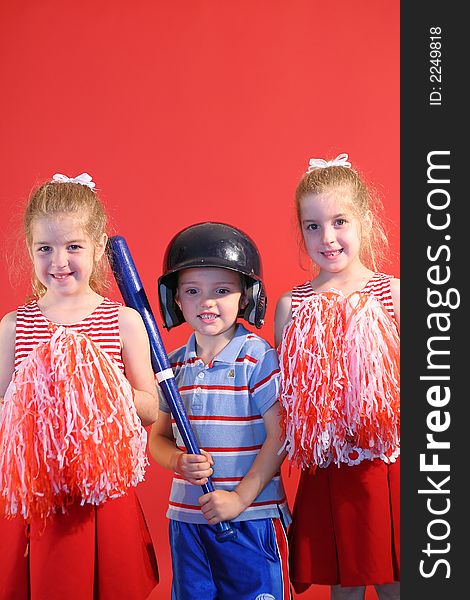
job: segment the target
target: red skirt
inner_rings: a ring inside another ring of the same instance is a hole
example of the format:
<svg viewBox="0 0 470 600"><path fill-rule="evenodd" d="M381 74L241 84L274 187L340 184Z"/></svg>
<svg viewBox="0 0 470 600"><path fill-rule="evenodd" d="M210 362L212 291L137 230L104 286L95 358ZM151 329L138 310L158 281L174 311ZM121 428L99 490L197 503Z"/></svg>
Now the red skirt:
<svg viewBox="0 0 470 600"><path fill-rule="evenodd" d="M377 459L372 461L366 460L355 466L342 465L339 469L335 464L324 469L320 468L312 475L302 471L294 505L293 521L289 531L291 581L297 594L304 591L312 584L352 586L378 585L399 581L400 525L400 472L399 461L389 465Z"/></svg>
<svg viewBox="0 0 470 600"><path fill-rule="evenodd" d="M72 505L66 514L54 515L47 523L45 530L41 534L39 523L33 522L29 529L29 545L27 535L28 531L22 519L0 520L0 549L1 563L0 574L0 599L27 600L31 598L56 600L144 600L158 583L157 561L151 537L135 490L131 489L126 496L113 500L109 500L99 507Z"/></svg>

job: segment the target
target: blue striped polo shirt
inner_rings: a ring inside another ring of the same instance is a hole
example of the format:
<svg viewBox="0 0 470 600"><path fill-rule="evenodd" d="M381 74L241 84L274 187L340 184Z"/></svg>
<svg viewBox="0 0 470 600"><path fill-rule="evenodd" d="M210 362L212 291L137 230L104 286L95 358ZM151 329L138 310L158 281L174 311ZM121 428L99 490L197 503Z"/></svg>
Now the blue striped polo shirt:
<svg viewBox="0 0 470 600"><path fill-rule="evenodd" d="M172 352L169 356L177 384L199 447L211 453L214 460L212 481L216 489L233 490L249 470L267 437L262 416L269 408L278 402L279 384L279 366L277 352L264 340L239 324L233 338L225 348L206 366L196 353L196 341L193 333L186 345ZM191 484L175 473L172 484L167 518L192 523L206 523L197 500L203 493L202 488ZM280 510L286 525L291 521L281 475L277 474L248 508L233 521L239 521L275 517L279 517ZM172 418L173 435L179 448L184 449L184 444ZM171 412L160 390L160 409L165 412Z"/></svg>

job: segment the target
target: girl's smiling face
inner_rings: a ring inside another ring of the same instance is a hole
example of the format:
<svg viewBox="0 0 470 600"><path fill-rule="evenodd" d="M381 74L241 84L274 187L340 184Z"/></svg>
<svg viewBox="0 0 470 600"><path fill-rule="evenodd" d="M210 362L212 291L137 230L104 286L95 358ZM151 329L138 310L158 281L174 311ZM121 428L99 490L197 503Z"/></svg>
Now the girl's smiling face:
<svg viewBox="0 0 470 600"><path fill-rule="evenodd" d="M229 269L210 267L184 269L179 273L176 300L187 322L199 336L214 336L225 335L229 337L233 335L239 310L247 304L243 293L240 274Z"/></svg>
<svg viewBox="0 0 470 600"><path fill-rule="evenodd" d="M106 235L96 247L86 232L80 219L74 213L62 213L49 217L41 217L34 220L32 224L32 237L30 251L36 276L46 288L48 293L52 293L60 295L68 295L90 291L89 282L95 261L99 260L105 251Z"/></svg>
<svg viewBox="0 0 470 600"><path fill-rule="evenodd" d="M360 263L361 231L361 225L354 212L352 202L346 190L333 189L326 192L307 194L299 200L300 216L303 238L308 255L321 271L340 272L354 264Z"/></svg>

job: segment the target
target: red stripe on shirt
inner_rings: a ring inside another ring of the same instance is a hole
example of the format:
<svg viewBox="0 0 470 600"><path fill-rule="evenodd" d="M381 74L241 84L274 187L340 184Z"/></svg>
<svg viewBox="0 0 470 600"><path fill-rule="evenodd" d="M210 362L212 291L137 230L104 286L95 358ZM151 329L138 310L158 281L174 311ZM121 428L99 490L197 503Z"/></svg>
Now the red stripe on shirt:
<svg viewBox="0 0 470 600"><path fill-rule="evenodd" d="M178 389L181 391L185 391L197 389L212 390L217 391L215 390L234 391L247 391L249 386L239 386L217 385L191 385L189 386L182 386Z"/></svg>
<svg viewBox="0 0 470 600"><path fill-rule="evenodd" d="M259 420L263 418L259 415L255 415L243 417L235 416L221 416L213 415L209 416L197 415L189 415L189 420L193 420L195 421L199 420L230 421L246 421Z"/></svg>
<svg viewBox="0 0 470 600"><path fill-rule="evenodd" d="M275 369L275 370L271 372L268 376L258 382L250 389L250 393L252 393L258 388L263 385L267 382L272 379L273 376L279 373L280 373L280 369Z"/></svg>
<svg viewBox="0 0 470 600"><path fill-rule="evenodd" d="M258 361L254 358L248 355L243 356L245 357L240 357L236 359L236 362L243 362L246 360L247 360L255 364L257 364Z"/></svg>
<svg viewBox="0 0 470 600"><path fill-rule="evenodd" d="M262 444L258 445L241 447L204 447L205 452L241 452L261 449ZM185 447L177 446L181 450L186 450Z"/></svg>

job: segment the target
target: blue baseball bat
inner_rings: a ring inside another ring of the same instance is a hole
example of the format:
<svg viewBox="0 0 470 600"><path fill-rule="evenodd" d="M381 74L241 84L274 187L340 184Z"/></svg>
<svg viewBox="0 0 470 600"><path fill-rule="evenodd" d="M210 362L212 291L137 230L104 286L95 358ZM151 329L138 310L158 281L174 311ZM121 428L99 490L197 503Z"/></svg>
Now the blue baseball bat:
<svg viewBox="0 0 470 600"><path fill-rule="evenodd" d="M188 453L195 454L200 454L200 450L192 429L166 352L155 319L126 241L122 236L111 236L108 243L110 263L117 284L126 305L138 311L142 318L148 334L150 343L152 367L175 421ZM221 542L234 539L236 532L228 522L221 522L216 525L217 530L216 539ZM204 493L214 492L214 488L211 478L202 487Z"/></svg>

